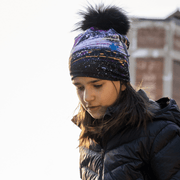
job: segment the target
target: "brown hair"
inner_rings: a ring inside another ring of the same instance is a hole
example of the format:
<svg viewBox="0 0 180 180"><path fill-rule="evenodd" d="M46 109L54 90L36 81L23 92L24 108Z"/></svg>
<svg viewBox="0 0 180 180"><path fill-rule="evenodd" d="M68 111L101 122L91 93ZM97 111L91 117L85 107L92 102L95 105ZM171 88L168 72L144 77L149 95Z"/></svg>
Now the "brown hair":
<svg viewBox="0 0 180 180"><path fill-rule="evenodd" d="M126 87L125 91L120 91L119 95L113 107L115 107L115 111L110 118L106 120L106 119L97 120L93 119L89 113L84 109L82 105L80 105L80 109L79 112L76 117L76 121L79 126L80 126L81 130L81 132L79 140L79 146L82 146L89 147L90 143L90 139L91 139L96 142L100 142L98 141L103 137L108 137L108 133L111 133L112 136L116 134L121 130L122 133L126 131L127 129L131 127L135 127L139 128L140 126L144 126L144 128L146 128L147 122L152 120L153 115L149 109L149 103L133 88L129 82L120 81L122 85L123 83ZM107 140L109 139L105 138L103 138Z"/></svg>

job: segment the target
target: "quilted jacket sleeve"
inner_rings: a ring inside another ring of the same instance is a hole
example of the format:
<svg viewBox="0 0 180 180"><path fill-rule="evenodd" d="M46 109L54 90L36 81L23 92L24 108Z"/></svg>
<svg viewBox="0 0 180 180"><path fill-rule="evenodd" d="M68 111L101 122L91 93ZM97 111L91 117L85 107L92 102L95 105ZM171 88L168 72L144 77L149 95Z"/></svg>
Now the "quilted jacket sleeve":
<svg viewBox="0 0 180 180"><path fill-rule="evenodd" d="M166 126L158 132L157 136L155 137L154 142L151 149L151 166L154 174L157 180L180 180L180 127L177 125L171 122L167 122Z"/></svg>

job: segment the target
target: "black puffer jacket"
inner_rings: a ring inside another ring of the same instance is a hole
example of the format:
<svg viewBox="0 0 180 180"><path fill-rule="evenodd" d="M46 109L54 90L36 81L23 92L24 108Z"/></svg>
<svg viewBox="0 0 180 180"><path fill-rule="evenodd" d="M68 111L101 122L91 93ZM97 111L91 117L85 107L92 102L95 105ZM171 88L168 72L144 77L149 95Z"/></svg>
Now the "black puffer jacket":
<svg viewBox="0 0 180 180"><path fill-rule="evenodd" d="M133 128L127 132L122 135L119 133L110 139L106 146L102 148L100 145L96 145L92 142L89 149L82 147L80 149L80 172L82 180L180 180L180 112L174 100L166 98L163 98L157 101L161 107L156 114L156 116L153 121L149 123L145 131L143 127L138 129L137 128Z"/></svg>

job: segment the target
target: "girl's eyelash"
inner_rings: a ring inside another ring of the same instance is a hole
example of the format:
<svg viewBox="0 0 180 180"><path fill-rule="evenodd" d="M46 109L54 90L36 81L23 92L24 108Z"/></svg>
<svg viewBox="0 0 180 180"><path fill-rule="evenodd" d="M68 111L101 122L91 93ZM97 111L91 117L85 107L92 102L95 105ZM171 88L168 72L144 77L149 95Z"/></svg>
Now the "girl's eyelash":
<svg viewBox="0 0 180 180"><path fill-rule="evenodd" d="M102 83L101 85L94 85L95 88L98 88L102 87Z"/></svg>
<svg viewBox="0 0 180 180"><path fill-rule="evenodd" d="M96 88L98 88L102 87L102 84L98 85L92 85ZM76 88L81 91L85 88L81 86L80 86Z"/></svg>

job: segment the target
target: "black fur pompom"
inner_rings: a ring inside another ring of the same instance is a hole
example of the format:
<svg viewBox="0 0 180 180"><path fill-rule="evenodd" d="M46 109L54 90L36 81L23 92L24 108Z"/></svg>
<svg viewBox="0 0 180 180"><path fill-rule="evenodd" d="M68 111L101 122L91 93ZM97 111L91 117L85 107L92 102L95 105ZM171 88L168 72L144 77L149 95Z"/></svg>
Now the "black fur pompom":
<svg viewBox="0 0 180 180"><path fill-rule="evenodd" d="M130 27L130 22L128 18L125 14L123 10L121 8L114 6L109 6L105 7L102 3L101 5L93 7L94 6L90 5L86 8L86 11L82 11L78 13L83 17L83 20L77 23L77 28L74 30L78 30L80 29L85 31L86 30L91 27L98 28L96 29L103 30L107 30L112 28L122 35L126 35Z"/></svg>

